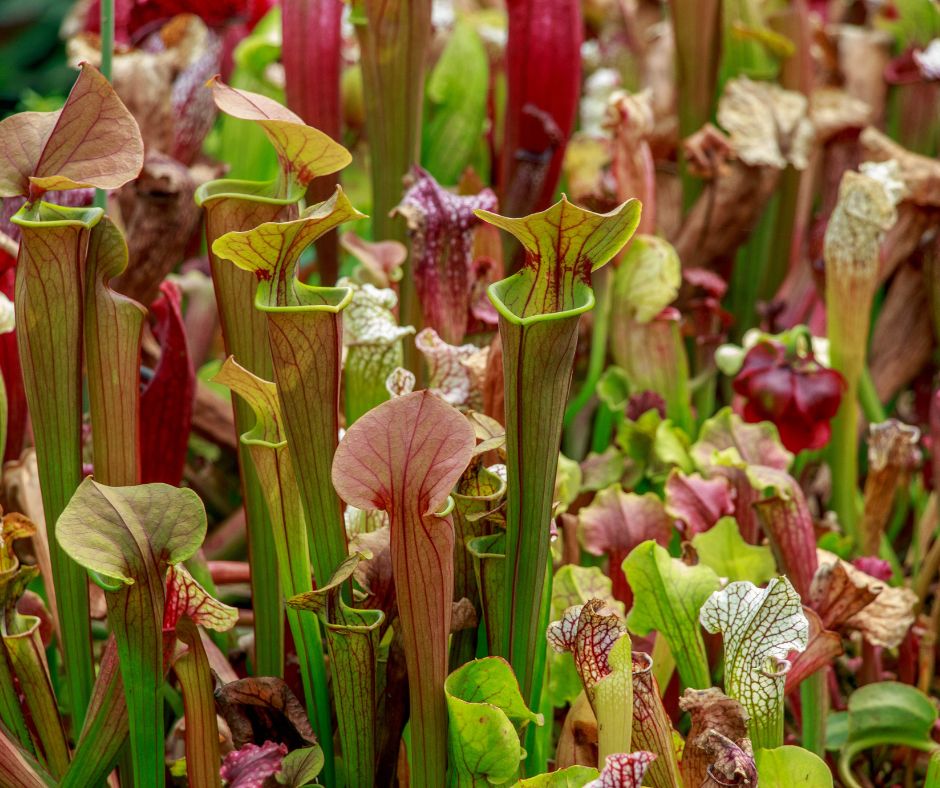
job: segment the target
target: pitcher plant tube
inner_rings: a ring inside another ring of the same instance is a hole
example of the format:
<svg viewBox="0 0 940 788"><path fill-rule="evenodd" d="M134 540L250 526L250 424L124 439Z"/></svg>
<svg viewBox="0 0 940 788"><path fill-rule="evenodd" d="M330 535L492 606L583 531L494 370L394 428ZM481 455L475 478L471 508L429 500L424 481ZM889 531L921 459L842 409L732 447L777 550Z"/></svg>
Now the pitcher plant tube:
<svg viewBox="0 0 940 788"><path fill-rule="evenodd" d="M246 369L268 381L274 377L265 316L253 309L258 280L249 273L220 259L211 251L216 240L229 232L250 230L263 223L297 218L298 204L315 176L335 173L350 162L349 153L325 134L304 124L300 117L264 96L230 87L217 79L212 81L212 96L217 107L231 116L259 124L278 153L279 175L273 182L253 182L224 179L205 182L196 192L196 201L205 210L206 240L226 354L235 356ZM275 552L264 496L246 447L239 444L239 460L252 563L260 569L250 574L256 617L255 622L258 668L263 675L280 675L283 670L283 603L278 585ZM237 435L248 431L253 423L253 414L245 402L233 397Z"/></svg>
<svg viewBox="0 0 940 788"><path fill-rule="evenodd" d="M13 115L2 122L2 164L0 168L0 197L22 197L27 201L13 219L21 233L14 299L26 396L33 424L47 533L52 555L73 724L79 730L89 700L94 673L91 658L87 583L82 571L62 551L55 538L56 522L81 480L82 371L86 261L91 232L104 213L98 208L63 208L41 201L46 192L87 187L116 188L136 177L143 165L143 145L137 123L103 76L93 66L84 65L61 111ZM107 428L99 422L99 434Z"/></svg>
<svg viewBox="0 0 940 788"><path fill-rule="evenodd" d="M452 611L454 572L454 533L451 515L453 500L449 494L469 463L475 443L473 427L460 413L426 390L397 397L373 409L351 426L340 444L333 463L333 483L345 502L362 509L381 509L388 513L391 530L391 561L408 672L411 715L411 775L416 785L440 785L446 782L447 746L447 713L444 688L448 662L448 643Z"/></svg>
<svg viewBox="0 0 940 788"><path fill-rule="evenodd" d="M489 287L488 294L499 315L499 331L502 340L508 476L506 545L507 592L503 604L506 610L505 657L512 665L525 697L532 699L534 655L545 634L539 631L539 619L548 554L552 500L565 404L571 380L579 317L594 307L594 297L590 285L591 272L608 263L630 238L639 222L641 206L633 199L607 214L598 214L575 206L563 198L548 210L521 218L510 218L479 210L476 215L513 235L525 249L525 262L520 272Z"/></svg>

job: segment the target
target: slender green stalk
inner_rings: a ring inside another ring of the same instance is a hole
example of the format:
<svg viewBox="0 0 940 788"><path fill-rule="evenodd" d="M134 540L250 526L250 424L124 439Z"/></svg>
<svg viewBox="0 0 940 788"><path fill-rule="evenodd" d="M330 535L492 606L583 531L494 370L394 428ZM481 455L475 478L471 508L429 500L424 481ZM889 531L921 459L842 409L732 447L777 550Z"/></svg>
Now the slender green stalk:
<svg viewBox="0 0 940 788"><path fill-rule="evenodd" d="M314 177L335 173L351 161L350 153L324 133L304 124L298 116L265 96L232 88L215 78L211 83L215 104L228 115L260 125L278 154L279 174L273 182L213 181L198 188L195 201L206 209L206 230L212 276L216 289L226 350L255 375L269 381L273 375L266 318L253 310L257 281L250 273L218 260L213 248L218 238L229 232L250 230L262 223L296 218L296 204L301 200ZM258 477L243 445L239 457L248 527L253 599L256 613L255 630L259 673L280 676L283 670L283 601L278 592L275 550ZM236 427L241 435L252 426L250 409L243 403L235 403Z"/></svg>
<svg viewBox="0 0 940 788"><path fill-rule="evenodd" d="M664 708L660 689L652 672L652 661L648 654L639 652L633 656L632 674L633 686L633 706L632 749L653 752L658 756L647 776L649 784L655 788L673 788L683 785L675 752L674 739L675 734L668 715Z"/></svg>
<svg viewBox="0 0 940 788"><path fill-rule="evenodd" d="M100 0L100 42L101 50L100 71L106 80L111 81L114 45L115 27L115 11L114 6L115 0ZM94 192L94 206L106 211L107 207L107 190L98 188Z"/></svg>
<svg viewBox="0 0 940 788"><path fill-rule="evenodd" d="M237 358L246 369L264 379L274 377L268 342L266 319L252 308L258 281L252 275L218 258L211 249L216 239L229 232L248 230L264 222L294 218L301 192L282 199L266 196L274 190L271 185L232 181L213 181L202 186L196 193L196 202L204 207L206 215L206 236L211 271L220 316L225 352ZM240 443L238 454L247 527L255 633L255 670L258 675L282 676L284 660L284 607L278 583L278 568L270 520L263 491L247 447ZM232 396L236 430L240 436L254 425L254 415L246 402Z"/></svg>
<svg viewBox="0 0 940 788"><path fill-rule="evenodd" d="M607 358L607 345L612 297L612 290L609 283L610 271L605 267L594 274L592 280L597 302L592 327L590 351L587 375L579 391L571 400L565 410L563 424L566 429L579 412L587 405L594 393L605 367Z"/></svg>
<svg viewBox="0 0 940 788"><path fill-rule="evenodd" d="M679 135L682 140L694 133L711 118L716 89L719 62L720 38L721 0L677 0L670 5L676 41L675 57L679 99ZM686 208L692 205L702 187L701 180L690 177L684 165L682 169L683 193L683 203Z"/></svg>
<svg viewBox="0 0 940 788"><path fill-rule="evenodd" d="M800 686L800 695L802 715L802 733L801 746L822 757L825 755L826 720L828 715L828 689L825 669L820 669L803 681Z"/></svg>
<svg viewBox="0 0 940 788"><path fill-rule="evenodd" d="M506 653L507 648L504 641L506 629L503 600L505 596L506 583L505 562L505 532L499 532L494 535L479 537L468 542L467 548L472 557L478 592L480 596L487 653L492 656Z"/></svg>
<svg viewBox="0 0 940 788"><path fill-rule="evenodd" d="M101 658L99 672L83 729L70 765L60 784L60 788L84 788L102 784L118 762L127 739L129 727L127 706L124 700L116 643L113 635L107 642Z"/></svg>
<svg viewBox="0 0 940 788"><path fill-rule="evenodd" d="M834 511L838 513L840 523L846 535L854 541L858 536L858 522L861 511L858 491L855 485L858 477L858 445L857 428L858 410L854 397L850 398L849 393L854 391L854 382L848 384L848 389L836 417L831 421L832 433L829 450L829 463L833 473L833 481L831 505ZM832 366L837 369L835 359Z"/></svg>
<svg viewBox="0 0 940 788"><path fill-rule="evenodd" d="M931 757L929 763L925 783L925 788L940 788L940 752L934 752Z"/></svg>
<svg viewBox="0 0 940 788"><path fill-rule="evenodd" d="M40 620L34 616L24 616L15 612L8 623L3 626L3 642L13 670L23 690L27 707L41 744L46 767L52 776L60 779L68 767L70 756L67 739L59 713L39 632Z"/></svg>
<svg viewBox="0 0 940 788"><path fill-rule="evenodd" d="M743 246L738 249L728 294L729 308L735 318L734 326L738 339L747 330L757 324L757 303L760 298L772 298L774 293L765 296L762 287L770 288L770 283L778 277L777 272L772 272L766 262L772 260L771 254L774 248L776 223L781 197L776 193L767 203L756 226Z"/></svg>
<svg viewBox="0 0 940 788"><path fill-rule="evenodd" d="M186 651L177 658L174 668L181 685L186 725L185 732L186 761L188 785L192 788L220 788L221 784L219 773L219 736L213 691L213 681L208 659L197 628L190 618L184 617L177 623L176 632L186 647Z"/></svg>
<svg viewBox="0 0 940 788"><path fill-rule="evenodd" d="M214 380L228 387L251 406L255 416L254 428L241 435L241 442L248 447L266 496L279 572L279 581L283 596L288 599L312 591L310 554L302 507L293 464L293 455L289 452L275 385L252 374L239 366L230 356ZM332 743L331 706L319 623L316 619L291 608L287 610L287 619L293 635L308 712L324 752L324 775L328 785L333 786L336 779Z"/></svg>
<svg viewBox="0 0 940 788"><path fill-rule="evenodd" d="M10 737L20 745L35 756L35 751L25 719L11 669L5 655L0 655L0 710L0 723L5 726Z"/></svg>
<svg viewBox="0 0 940 788"><path fill-rule="evenodd" d="M887 417L887 412L876 391L870 370L865 365L858 382L858 398L864 418L871 424L883 422Z"/></svg>
<svg viewBox="0 0 940 788"><path fill-rule="evenodd" d="M45 772L35 758L16 743L15 738L4 726L0 725L0 779L7 788L51 788L56 785L52 777Z"/></svg>
<svg viewBox="0 0 940 788"><path fill-rule="evenodd" d="M420 155L425 69L431 32L431 0L354 0L353 17L360 44L367 134L370 142L372 193L373 239L378 240L394 239L406 241L404 223L391 219L390 212L399 203L403 190L402 179L413 164L419 163ZM409 259L405 264L400 288L401 300L401 324L421 328L421 313ZM409 369L414 369L418 358L410 345L406 350Z"/></svg>
<svg viewBox="0 0 940 788"><path fill-rule="evenodd" d="M117 226L106 215L91 231L86 279L84 326L84 341L95 478L113 487L138 484L140 459L139 424L141 335L146 310L135 301L111 289L109 282L126 269L128 258L127 246Z"/></svg>
<svg viewBox="0 0 940 788"><path fill-rule="evenodd" d="M59 520L57 538L64 551L84 568L105 591L109 622L115 637L128 716L133 767L132 772L135 785L162 788L165 780L165 760L161 689L164 681L163 648L163 626L166 598L166 576L170 567L194 555L206 534L206 515L201 501L193 491L156 483L129 487L107 487L87 478L73 495Z"/></svg>
<svg viewBox="0 0 940 788"><path fill-rule="evenodd" d="M454 572L455 576L454 599L468 598L474 605L479 615L483 613L475 575L473 557L467 544L492 532L494 528L488 515L500 506L506 491L506 484L501 478L483 465L481 456L477 455L458 483L453 494L455 505L453 517L455 532ZM451 672L477 656L477 628L470 628L454 633L451 638L449 668Z"/></svg>
<svg viewBox="0 0 940 788"><path fill-rule="evenodd" d="M411 740L408 746L413 786L445 786L447 769L447 708L444 689L448 662L448 642L452 618L454 571L454 532L451 515L455 503L449 494L470 461L475 442L475 433L468 420L438 397L426 390L397 397L371 410L350 427L336 453L331 479L346 503L362 509L387 511L390 525L390 554L409 682Z"/></svg>
<svg viewBox="0 0 940 788"><path fill-rule="evenodd" d="M551 615L551 600L553 580L553 570L550 559L543 586L540 627L542 638L537 642L534 669L536 680L533 686L533 697L539 698L538 710L546 715L546 720L551 718L551 702L547 692L548 686L548 645L545 635ZM540 726L531 726L527 731L525 740L527 753L525 763L525 772L530 775L541 774L547 770L552 731L551 726L544 725ZM545 705L549 707L546 712Z"/></svg>

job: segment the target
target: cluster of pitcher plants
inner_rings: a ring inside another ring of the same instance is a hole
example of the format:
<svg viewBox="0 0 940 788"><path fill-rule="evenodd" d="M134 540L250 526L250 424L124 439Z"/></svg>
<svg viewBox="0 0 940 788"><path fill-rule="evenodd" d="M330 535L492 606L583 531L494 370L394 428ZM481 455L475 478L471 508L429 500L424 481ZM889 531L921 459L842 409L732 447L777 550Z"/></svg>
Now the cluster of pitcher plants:
<svg viewBox="0 0 940 788"><path fill-rule="evenodd" d="M940 278L940 8L931 0L864 3L812 0L508 0L504 3L415 0L285 0L270 3L80 2L66 27L75 83L58 108L16 112L0 122L0 441L4 454L0 542L0 785L12 788L367 786L869 786L940 785L937 654L940 625L940 389L935 388Z"/></svg>

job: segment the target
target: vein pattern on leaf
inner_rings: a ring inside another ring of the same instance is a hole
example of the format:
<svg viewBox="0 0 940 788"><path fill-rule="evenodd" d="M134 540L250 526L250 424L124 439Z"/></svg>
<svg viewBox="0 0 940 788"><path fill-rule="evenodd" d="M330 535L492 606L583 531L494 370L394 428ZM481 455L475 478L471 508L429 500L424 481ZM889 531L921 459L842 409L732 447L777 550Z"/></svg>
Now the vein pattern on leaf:
<svg viewBox="0 0 940 788"><path fill-rule="evenodd" d="M760 736L753 733L769 727L782 709L785 674L790 665L785 661L790 652L804 650L807 644L809 627L799 596L785 577L773 578L763 590L746 581L732 583L712 595L703 606L700 614L701 622L707 631L722 634L725 652L725 688L728 695L740 701L750 716L755 746L764 746Z"/></svg>
<svg viewBox="0 0 940 788"><path fill-rule="evenodd" d="M518 273L491 286L489 292L495 306L508 319L518 322L543 315L592 308L594 300L590 287L590 274L607 263L623 247L638 225L641 208L638 201L631 199L607 214L597 214L574 205L563 198L545 211L520 218L503 217L483 210L475 211L480 218L511 233L520 241L526 252L524 268Z"/></svg>

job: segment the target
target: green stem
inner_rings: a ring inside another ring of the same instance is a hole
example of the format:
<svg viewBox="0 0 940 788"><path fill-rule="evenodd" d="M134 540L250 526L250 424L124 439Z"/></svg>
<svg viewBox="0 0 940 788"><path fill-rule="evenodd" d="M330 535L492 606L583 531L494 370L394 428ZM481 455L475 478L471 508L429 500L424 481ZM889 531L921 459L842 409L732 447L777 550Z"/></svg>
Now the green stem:
<svg viewBox="0 0 940 788"><path fill-rule="evenodd" d="M696 419L696 426L700 428L703 422L716 412L717 378L716 370L711 369L703 373L701 369L696 369L697 376L702 373L695 382L690 382L692 390L692 398Z"/></svg>
<svg viewBox="0 0 940 788"><path fill-rule="evenodd" d="M431 0L354 0L353 15L360 45L367 135L370 142L372 195L373 239L379 241L393 239L406 242L404 222L390 218L390 213L400 200L403 192L402 179L412 165L420 161L421 129L426 61L431 31ZM400 286L400 312L402 325L421 326L421 312L416 293L410 257L406 261ZM406 348L406 366L417 373L418 353L410 342Z"/></svg>
<svg viewBox="0 0 940 788"><path fill-rule="evenodd" d="M215 240L228 232L251 229L264 222L295 218L298 193L282 200L266 196L271 192L261 184L233 181L212 181L200 187L196 194L196 202L204 208L206 216L206 237L211 271L219 312L225 351L253 373L267 380L274 376L268 340L266 317L253 309L257 281L252 274L218 258L211 250ZM247 529L249 560L252 568L251 577L252 606L254 611L255 657L255 675L282 676L284 661L284 608L278 581L278 568L271 523L263 490L248 448L239 443L238 454ZM255 417L249 406L239 398L233 397L236 434L243 435L254 423Z"/></svg>
<svg viewBox="0 0 940 788"><path fill-rule="evenodd" d="M239 442L248 449L265 493L276 555L277 577L283 597L289 599L312 590L312 575L305 522L292 459L286 440L275 385L252 374L229 358L214 379L236 393L253 411L255 419L252 429L242 434ZM324 753L324 780L331 788L336 785L332 732L330 698L319 622L316 617L299 615L297 610L287 609L287 618L293 635L308 714Z"/></svg>
<svg viewBox="0 0 940 788"><path fill-rule="evenodd" d="M587 404L593 395L606 363L611 305L612 301L612 289L610 285L610 269L606 267L592 273L592 284L595 290L596 304L593 322L588 370L584 383L575 397L571 399L565 411L563 424L566 429L576 416Z"/></svg>
<svg viewBox="0 0 940 788"><path fill-rule="evenodd" d="M800 693L802 712L802 746L821 757L825 757L825 743L826 721L828 713L828 689L826 679L826 669L820 669L810 676L806 678L800 686Z"/></svg>
<svg viewBox="0 0 940 788"><path fill-rule="evenodd" d="M114 9L114 0L100 0L100 31L101 57L100 70L105 79L111 82L115 32L114 25L115 18ZM102 189L95 189L93 206L107 210L107 191Z"/></svg>
<svg viewBox="0 0 940 788"><path fill-rule="evenodd" d="M610 444L611 436L618 421L622 418L622 414L615 414L603 401L598 407L595 416L591 448L592 451L599 453L603 452Z"/></svg>
<svg viewBox="0 0 940 788"><path fill-rule="evenodd" d="M719 64L721 0L677 0L670 5L676 42L675 54L679 101L679 136L683 139L694 133L711 117ZM681 170L683 190L683 206L687 209L692 205L702 188L702 181L689 175L684 161Z"/></svg>
<svg viewBox="0 0 940 788"><path fill-rule="evenodd" d="M504 356L508 486L506 548L507 593L504 598L505 654L517 675L523 696L530 704L535 679L534 664L538 651L537 645L544 632L539 627L543 586L549 553L549 522L551 518L552 494L557 468L563 413L561 408L569 386L577 336L578 315L572 315L521 325L500 315L500 327Z"/></svg>
<svg viewBox="0 0 940 788"><path fill-rule="evenodd" d="M940 788L940 751L933 753L929 762L925 783L925 788Z"/></svg>
<svg viewBox="0 0 940 788"><path fill-rule="evenodd" d="M857 383L846 377L847 386L840 409L832 422L832 437L830 445L830 466L832 474L832 508L836 513L844 533L856 544L858 540L858 524L859 514L857 481L858 475L858 407L856 400Z"/></svg>
<svg viewBox="0 0 940 788"><path fill-rule="evenodd" d="M877 393L870 371L866 365L863 369L858 382L858 389L857 393L862 412L866 420L870 423L879 423L885 421L887 415L884 407Z"/></svg>
<svg viewBox="0 0 940 788"><path fill-rule="evenodd" d="M729 309L735 317L734 328L735 337L739 339L746 330L754 326L757 321L757 304L760 297L762 281L771 274L765 271L765 264L772 252L777 211L780 203L779 195L774 195L765 207L757 224L748 240L737 252L728 295Z"/></svg>
<svg viewBox="0 0 940 788"><path fill-rule="evenodd" d="M534 668L535 681L533 683L532 698L527 699L527 705L538 708L545 713L545 719L550 720L552 716L548 692L547 657L548 646L545 633L549 625L553 579L551 560L549 560L544 581L539 629L542 635L536 646L536 656ZM552 731L552 725L532 725L527 728L525 743L527 754L525 765L526 775L536 775L545 772L547 768L548 754ZM547 712L544 707L549 704Z"/></svg>

